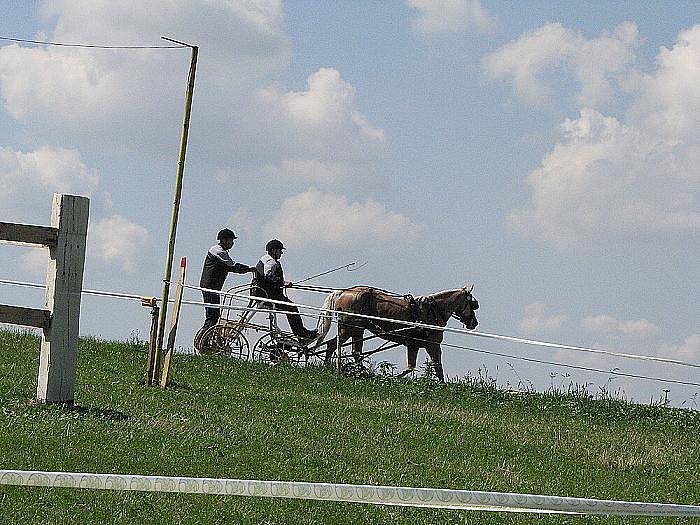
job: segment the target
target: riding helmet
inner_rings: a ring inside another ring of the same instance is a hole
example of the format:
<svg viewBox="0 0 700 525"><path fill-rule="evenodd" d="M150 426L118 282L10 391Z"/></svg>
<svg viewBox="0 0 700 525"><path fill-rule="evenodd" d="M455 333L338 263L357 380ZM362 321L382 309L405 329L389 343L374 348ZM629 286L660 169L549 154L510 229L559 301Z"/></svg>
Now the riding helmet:
<svg viewBox="0 0 700 525"><path fill-rule="evenodd" d="M282 242L277 239L271 239L273 240L268 241L266 245L266 251L270 251L274 249L285 249Z"/></svg>
<svg viewBox="0 0 700 525"><path fill-rule="evenodd" d="M220 230L217 235L217 240L221 240L227 238L236 239L237 237L233 231L227 228L223 228L225 229Z"/></svg>

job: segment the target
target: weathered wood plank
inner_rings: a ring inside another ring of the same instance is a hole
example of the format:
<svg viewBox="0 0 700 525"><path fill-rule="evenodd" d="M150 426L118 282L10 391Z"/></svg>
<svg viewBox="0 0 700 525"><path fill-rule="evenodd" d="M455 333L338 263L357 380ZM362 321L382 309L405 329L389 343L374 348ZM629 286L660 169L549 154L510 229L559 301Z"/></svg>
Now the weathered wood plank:
<svg viewBox="0 0 700 525"><path fill-rule="evenodd" d="M50 249L49 261L47 270L45 307L53 313L50 328L43 331L37 387L37 399L44 402L57 403L70 403L74 401L80 309L89 211L89 199L85 197L58 194L54 194L51 224L59 233L56 245Z"/></svg>
<svg viewBox="0 0 700 525"><path fill-rule="evenodd" d="M182 256L179 275L175 294L175 298L167 344L167 350L164 359L163 368L161 378L161 387L165 388L168 384L175 343L180 311L186 273L186 258Z"/></svg>
<svg viewBox="0 0 700 525"><path fill-rule="evenodd" d="M15 324L19 326L32 326L36 328L48 328L51 323L51 312L37 308L27 308L23 306L12 306L4 304L0 304L0 323Z"/></svg>
<svg viewBox="0 0 700 525"><path fill-rule="evenodd" d="M4 241L55 247L58 239L58 229L54 227L28 225L4 222L0 222L0 240Z"/></svg>
<svg viewBox="0 0 700 525"><path fill-rule="evenodd" d="M22 326L28 326L45 329L49 327L51 319L51 312L47 310L30 308L17 306L4 305L0 305L0 323L4 323Z"/></svg>

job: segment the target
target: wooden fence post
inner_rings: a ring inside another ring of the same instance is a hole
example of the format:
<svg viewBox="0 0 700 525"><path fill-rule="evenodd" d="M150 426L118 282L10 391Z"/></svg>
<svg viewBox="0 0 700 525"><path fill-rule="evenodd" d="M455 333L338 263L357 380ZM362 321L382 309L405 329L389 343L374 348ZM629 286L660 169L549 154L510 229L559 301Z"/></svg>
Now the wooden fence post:
<svg viewBox="0 0 700 525"><path fill-rule="evenodd" d="M59 194L54 194L51 225L58 229L58 239L56 245L50 248L46 282L45 308L52 313L50 326L43 330L37 388L37 399L42 402L72 404L74 400L81 297L89 210L89 199L85 197Z"/></svg>
<svg viewBox="0 0 700 525"><path fill-rule="evenodd" d="M167 387L169 379L171 364L173 357L179 318L179 314L183 295L186 271L186 257L182 257L179 275L175 295L172 314L171 315L171 323L167 343L167 349L163 361L161 380L160 384L162 388Z"/></svg>

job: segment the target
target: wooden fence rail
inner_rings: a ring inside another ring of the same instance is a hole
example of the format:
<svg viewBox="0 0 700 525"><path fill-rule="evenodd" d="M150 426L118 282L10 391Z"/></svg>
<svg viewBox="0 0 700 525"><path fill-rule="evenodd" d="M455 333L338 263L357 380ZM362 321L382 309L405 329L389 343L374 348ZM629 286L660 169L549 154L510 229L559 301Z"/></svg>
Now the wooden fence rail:
<svg viewBox="0 0 700 525"><path fill-rule="evenodd" d="M0 305L0 323L4 323L18 325L34 327L44 329L50 328L51 312L47 310L22 307L18 306Z"/></svg>
<svg viewBox="0 0 700 525"><path fill-rule="evenodd" d="M49 251L46 285L45 310L5 305L0 305L0 322L41 328L43 332L37 387L37 399L42 402L57 403L73 403L75 387L80 308L89 210L89 199L85 197L54 193L51 222L51 227L28 225L0 222L0 241L47 246Z"/></svg>
<svg viewBox="0 0 700 525"><path fill-rule="evenodd" d="M56 245L58 238L58 229L52 227L28 225L4 222L0 222L0 240L24 244L31 244L52 247Z"/></svg>

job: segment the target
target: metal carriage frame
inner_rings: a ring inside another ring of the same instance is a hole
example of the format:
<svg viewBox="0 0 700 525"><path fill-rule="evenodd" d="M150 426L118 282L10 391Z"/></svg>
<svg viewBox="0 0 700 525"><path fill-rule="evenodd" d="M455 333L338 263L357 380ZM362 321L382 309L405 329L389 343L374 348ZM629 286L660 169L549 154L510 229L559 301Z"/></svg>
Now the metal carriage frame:
<svg viewBox="0 0 700 525"><path fill-rule="evenodd" d="M274 304L265 302L266 292L254 284L246 284L233 287L222 293L224 309L217 323L195 337L195 353L202 355L221 355L237 359L271 364L286 363L303 365L324 363L327 345L332 339L320 342L314 341L310 344L302 342L294 334L279 327L276 316L286 312L274 308ZM336 348L336 360L339 368L357 361L352 353L343 353L343 348L350 347L353 342L345 342L341 348ZM393 348L402 344L386 341L377 348L362 352L359 358L363 360L376 353ZM250 296L247 307L239 309L232 308L234 299L246 291ZM267 324L252 321L255 314L267 313ZM251 330L262 334L251 347L248 334ZM362 338L366 341L378 338L378 335L373 334Z"/></svg>
<svg viewBox="0 0 700 525"><path fill-rule="evenodd" d="M195 352L201 355L221 355L242 360L275 364L283 362L294 363L307 363L318 360L321 352L312 352L309 347L292 333L281 329L277 321L277 315L286 313L275 309L273 304L265 302L266 294L263 289L253 284L246 284L230 288L223 293L223 305L229 308L223 309L219 321L195 338ZM239 309L231 308L234 300L239 294L249 292L250 297L247 307ZM262 334L251 347L248 334L251 330ZM267 323L254 322L255 314L267 313Z"/></svg>

